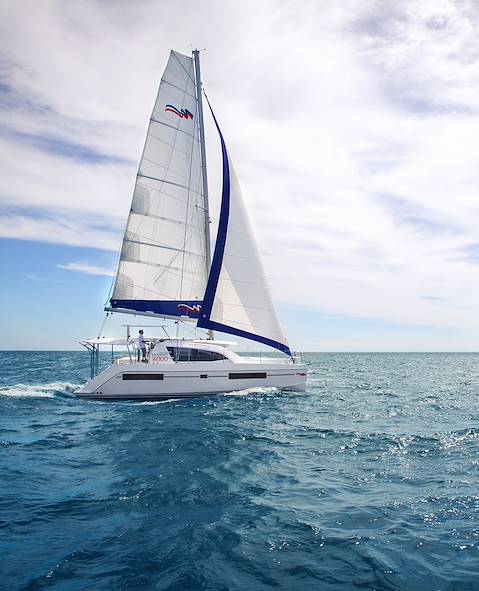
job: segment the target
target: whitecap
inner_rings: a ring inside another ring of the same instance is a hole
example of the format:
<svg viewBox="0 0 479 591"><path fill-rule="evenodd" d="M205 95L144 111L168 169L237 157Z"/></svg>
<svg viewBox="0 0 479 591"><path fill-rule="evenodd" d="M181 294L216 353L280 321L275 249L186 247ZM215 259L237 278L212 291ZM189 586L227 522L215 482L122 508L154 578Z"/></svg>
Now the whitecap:
<svg viewBox="0 0 479 591"><path fill-rule="evenodd" d="M29 385L21 383L13 385L0 387L0 396L24 398L53 398L57 393L66 394L71 394L80 387L80 385L67 382L51 382L53 383L43 384Z"/></svg>
<svg viewBox="0 0 479 591"><path fill-rule="evenodd" d="M182 399L176 398L169 398L171 399L162 400L144 401L136 403L139 405L156 405L169 403L176 402L180 401Z"/></svg>
<svg viewBox="0 0 479 591"><path fill-rule="evenodd" d="M225 396L246 396L252 394L273 394L279 392L279 388L273 387L258 386L256 387L252 387L245 389L241 390L237 390L229 392L222 394Z"/></svg>

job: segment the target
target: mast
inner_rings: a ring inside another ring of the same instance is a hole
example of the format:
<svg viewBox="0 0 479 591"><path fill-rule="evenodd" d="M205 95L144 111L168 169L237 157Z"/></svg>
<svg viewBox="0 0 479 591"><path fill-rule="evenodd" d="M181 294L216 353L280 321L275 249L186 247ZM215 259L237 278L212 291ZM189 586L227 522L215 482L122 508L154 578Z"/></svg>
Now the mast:
<svg viewBox="0 0 479 591"><path fill-rule="evenodd" d="M192 51L195 66L196 96L198 108L198 116L201 162L203 192L204 196L205 216L205 235L206 257L207 274L209 273L211 264L210 223L207 174L206 155L202 98L201 76L199 55L200 51L197 49ZM214 332L208 329L208 338L214 339Z"/></svg>

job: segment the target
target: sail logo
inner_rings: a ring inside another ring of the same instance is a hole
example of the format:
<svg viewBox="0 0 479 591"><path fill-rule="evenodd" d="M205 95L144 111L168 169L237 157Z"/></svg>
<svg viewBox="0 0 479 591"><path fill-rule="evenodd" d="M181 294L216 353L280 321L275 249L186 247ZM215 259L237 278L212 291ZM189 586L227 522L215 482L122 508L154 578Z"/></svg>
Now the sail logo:
<svg viewBox="0 0 479 591"><path fill-rule="evenodd" d="M189 119L193 119L193 114L187 109L183 109L179 110L174 106L168 103L165 107L165 112L171 112L175 114L181 118Z"/></svg>
<svg viewBox="0 0 479 591"><path fill-rule="evenodd" d="M199 314L200 313L202 308L201 304L198 304L190 305L182 303L183 304L178 304L177 307L178 309L183 308L184 310Z"/></svg>

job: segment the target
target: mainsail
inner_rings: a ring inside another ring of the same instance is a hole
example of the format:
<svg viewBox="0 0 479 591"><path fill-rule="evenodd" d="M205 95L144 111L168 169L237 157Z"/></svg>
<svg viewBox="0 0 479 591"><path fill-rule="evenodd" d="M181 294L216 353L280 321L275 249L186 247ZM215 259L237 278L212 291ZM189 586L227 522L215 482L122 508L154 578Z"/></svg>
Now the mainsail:
<svg viewBox="0 0 479 591"><path fill-rule="evenodd" d="M273 303L238 181L233 169L220 128L211 110L220 137L223 161L223 185L220 215L215 249L201 316L198 321L198 326L240 336L271 346L291 355L287 341Z"/></svg>
<svg viewBox="0 0 479 591"><path fill-rule="evenodd" d="M162 79L148 128L146 140L137 175L131 207L123 240L116 278L110 303L112 309L170 316L183 316L198 317L206 287L208 273L206 251L205 220L208 216L202 182L197 102L193 59L172 50Z"/></svg>

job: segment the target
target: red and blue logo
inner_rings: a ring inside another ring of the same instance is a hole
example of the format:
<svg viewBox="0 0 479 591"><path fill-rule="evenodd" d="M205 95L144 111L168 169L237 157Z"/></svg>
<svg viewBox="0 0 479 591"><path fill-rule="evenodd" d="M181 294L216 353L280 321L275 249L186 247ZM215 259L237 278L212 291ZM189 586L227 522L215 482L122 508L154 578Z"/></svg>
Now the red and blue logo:
<svg viewBox="0 0 479 591"><path fill-rule="evenodd" d="M193 115L190 111L186 109L182 109L180 110L178 109L174 106L168 103L165 107L165 112L171 112L175 114L181 118L189 119L193 119Z"/></svg>
<svg viewBox="0 0 479 591"><path fill-rule="evenodd" d="M195 304L191 305L184 303L182 303L177 305L177 309L183 308L187 315L189 311L190 312L194 314L198 314L200 313L202 309L202 305L200 304Z"/></svg>

